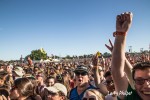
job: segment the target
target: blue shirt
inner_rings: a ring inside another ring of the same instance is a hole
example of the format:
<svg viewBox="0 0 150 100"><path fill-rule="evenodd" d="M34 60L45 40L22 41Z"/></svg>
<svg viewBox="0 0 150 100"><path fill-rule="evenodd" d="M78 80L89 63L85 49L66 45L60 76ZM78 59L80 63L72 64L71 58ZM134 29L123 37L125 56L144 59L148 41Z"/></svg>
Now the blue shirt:
<svg viewBox="0 0 150 100"><path fill-rule="evenodd" d="M86 89L79 95L77 91L77 87L74 88L70 91L69 100L82 100L82 98L84 94L85 91L89 89L97 89L97 88L91 85Z"/></svg>

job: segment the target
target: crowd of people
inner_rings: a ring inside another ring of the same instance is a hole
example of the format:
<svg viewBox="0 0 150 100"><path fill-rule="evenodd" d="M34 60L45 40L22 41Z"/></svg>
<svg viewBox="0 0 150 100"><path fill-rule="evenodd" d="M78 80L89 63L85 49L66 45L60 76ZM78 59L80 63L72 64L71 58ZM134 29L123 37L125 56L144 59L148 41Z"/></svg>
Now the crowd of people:
<svg viewBox="0 0 150 100"><path fill-rule="evenodd" d="M115 38L114 44L109 40L110 45L105 44L106 48L112 53L112 56L108 58L105 58L97 53L90 60L82 62L80 60L75 62L72 61L68 62L63 62L56 63L54 62L44 63L36 62L38 63L33 63L29 56L28 62L24 63L20 62L21 63L0 63L0 100L118 100L150 100L150 58L149 54L142 54L139 56L131 55L125 52L125 46L127 33L131 26L133 14L129 12L126 12L116 16L116 30L113 34Z"/></svg>

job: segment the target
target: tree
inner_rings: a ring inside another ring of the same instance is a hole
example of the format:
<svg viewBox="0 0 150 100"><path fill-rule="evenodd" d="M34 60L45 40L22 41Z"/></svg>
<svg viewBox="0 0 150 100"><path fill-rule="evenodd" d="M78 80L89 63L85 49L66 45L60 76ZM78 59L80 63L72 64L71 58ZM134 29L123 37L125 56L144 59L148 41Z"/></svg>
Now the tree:
<svg viewBox="0 0 150 100"><path fill-rule="evenodd" d="M69 59L71 59L71 57L72 56L68 55L64 58Z"/></svg>
<svg viewBox="0 0 150 100"><path fill-rule="evenodd" d="M110 53L106 52L102 55L105 57L110 57L112 55Z"/></svg>
<svg viewBox="0 0 150 100"><path fill-rule="evenodd" d="M25 57L28 58L26 57L31 56L29 57L33 60L42 60L40 59L46 60L47 58L47 54L43 48L36 50L32 50L30 55L29 55Z"/></svg>

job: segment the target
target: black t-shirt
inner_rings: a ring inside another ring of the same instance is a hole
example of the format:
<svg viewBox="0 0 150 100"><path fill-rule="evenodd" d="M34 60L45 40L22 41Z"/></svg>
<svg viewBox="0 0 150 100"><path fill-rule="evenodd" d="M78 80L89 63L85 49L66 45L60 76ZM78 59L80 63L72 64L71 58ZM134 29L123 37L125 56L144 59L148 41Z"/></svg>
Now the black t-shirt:
<svg viewBox="0 0 150 100"><path fill-rule="evenodd" d="M141 98L135 90L131 88L133 87L130 86L130 83L128 86L127 93L129 93L125 96L124 100L143 100ZM117 98L118 100L122 100L118 97Z"/></svg>

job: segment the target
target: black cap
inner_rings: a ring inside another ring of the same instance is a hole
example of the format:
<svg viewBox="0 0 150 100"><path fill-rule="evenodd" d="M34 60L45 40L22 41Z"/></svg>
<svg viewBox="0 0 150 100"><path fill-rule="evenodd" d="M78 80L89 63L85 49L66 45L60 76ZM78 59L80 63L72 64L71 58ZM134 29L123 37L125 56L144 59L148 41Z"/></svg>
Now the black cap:
<svg viewBox="0 0 150 100"><path fill-rule="evenodd" d="M76 72L82 72L80 71L84 72L87 72L88 74L89 70L88 67L84 65L81 65L77 66L77 68L73 71Z"/></svg>

